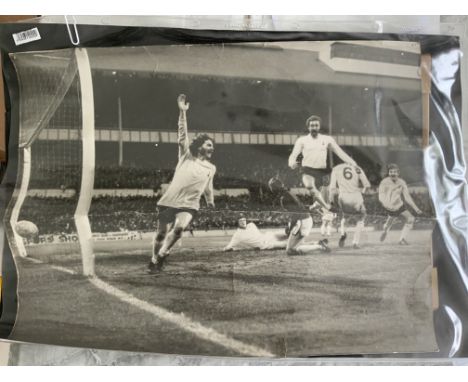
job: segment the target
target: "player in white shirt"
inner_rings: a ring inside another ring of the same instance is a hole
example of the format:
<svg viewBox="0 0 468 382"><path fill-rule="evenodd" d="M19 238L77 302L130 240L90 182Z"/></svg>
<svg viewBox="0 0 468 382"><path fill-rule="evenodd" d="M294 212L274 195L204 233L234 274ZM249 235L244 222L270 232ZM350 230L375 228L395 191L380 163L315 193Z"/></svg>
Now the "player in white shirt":
<svg viewBox="0 0 468 382"><path fill-rule="evenodd" d="M240 217L238 220L238 228L229 242L223 250L226 251L233 251L245 249L270 250L271 249L285 249L287 245L287 236L283 234L276 234L272 232L264 232L263 234L253 222L247 223L246 217Z"/></svg>
<svg viewBox="0 0 468 382"><path fill-rule="evenodd" d="M396 218L401 216L406 220L399 239L399 245L408 245L406 238L407 235L413 226L415 219L411 212L406 208L406 204L410 206L419 216L422 212L414 202L409 192L406 182L400 178L400 174L399 167L395 164L388 164L388 176L382 180L379 186L379 200L389 215L386 222L384 225L384 230L380 238L380 241L384 241Z"/></svg>
<svg viewBox="0 0 468 382"><path fill-rule="evenodd" d="M338 205L340 206L341 214L340 230L341 236L339 242L339 247L344 247L347 236L346 229L346 220L349 215L357 216L358 218L353 239L353 248L359 248L360 235L364 227L366 215L366 210L362 194L371 186L363 170L359 167L343 163L334 167L332 171L330 185L330 194L333 196L338 195Z"/></svg>
<svg viewBox="0 0 468 382"><path fill-rule="evenodd" d="M332 151L344 162L349 164L356 165L356 162L342 150L333 137L319 133L321 122L321 118L317 116L313 115L306 120L306 124L309 134L298 138L295 143L292 153L289 157L288 164L291 169L296 169L299 165L297 161L298 156L302 154L302 160L300 164L302 175L302 182L314 198L325 208L330 209L330 205L324 201L319 191L322 184L322 177L327 174L327 165L328 149Z"/></svg>
<svg viewBox="0 0 468 382"><path fill-rule="evenodd" d="M186 113L189 108L189 103L186 103L186 95L180 94L177 101L179 109L178 134L178 140L179 158L171 184L158 202L159 212L157 220L157 229L153 244L153 251L152 258L148 266L149 273L156 273L161 270L165 260L174 244L181 238L183 232L199 209L201 196L204 195L208 206L214 207L213 179L217 168L210 162L214 149L214 142L207 134L198 135L190 144L188 138Z"/></svg>

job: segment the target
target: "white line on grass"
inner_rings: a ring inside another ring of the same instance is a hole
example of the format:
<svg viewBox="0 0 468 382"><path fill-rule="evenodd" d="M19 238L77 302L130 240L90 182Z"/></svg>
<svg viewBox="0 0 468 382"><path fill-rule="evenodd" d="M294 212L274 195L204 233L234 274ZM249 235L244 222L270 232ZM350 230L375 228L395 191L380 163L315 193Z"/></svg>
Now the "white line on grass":
<svg viewBox="0 0 468 382"><path fill-rule="evenodd" d="M152 314L160 319L171 323L179 327L184 330L189 332L200 338L246 355L262 357L273 357L274 355L267 351L258 347L246 344L242 342L229 337L190 319L183 314L179 314L171 312L165 309L151 304L145 301L141 300L130 294L122 291L110 285L96 277L90 278L90 282L98 288L113 296L118 298L123 301L142 310Z"/></svg>
<svg viewBox="0 0 468 382"><path fill-rule="evenodd" d="M74 271L67 268L66 268L59 266L52 266L50 267L56 270L64 272L70 274L76 275L78 273Z"/></svg>
<svg viewBox="0 0 468 382"><path fill-rule="evenodd" d="M260 357L275 357L273 354L261 348L238 341L201 324L187 317L183 313L177 314L139 299L132 295L110 285L97 277L92 277L88 279L95 287L137 308L153 315L162 320L170 323L200 338L244 355ZM78 274L69 269L63 267L49 265L54 269L71 274ZM27 259L35 263L46 264L40 260L29 257Z"/></svg>
<svg viewBox="0 0 468 382"><path fill-rule="evenodd" d="M48 265L53 269L70 274L72 274L74 275L78 273L74 271L64 267L52 265L47 264ZM25 259L31 262L38 264L45 264L43 261L34 258L28 257L27 257L23 259Z"/></svg>
<svg viewBox="0 0 468 382"><path fill-rule="evenodd" d="M42 261L31 257L24 257L23 259L36 264L45 264Z"/></svg>

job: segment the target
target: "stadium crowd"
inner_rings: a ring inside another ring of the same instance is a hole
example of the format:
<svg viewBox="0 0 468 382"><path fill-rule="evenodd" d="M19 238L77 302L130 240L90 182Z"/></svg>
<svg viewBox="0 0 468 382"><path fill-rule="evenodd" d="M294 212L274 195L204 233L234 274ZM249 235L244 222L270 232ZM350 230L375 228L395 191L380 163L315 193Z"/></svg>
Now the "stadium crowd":
<svg viewBox="0 0 468 382"><path fill-rule="evenodd" d="M285 227L289 219L289 215L280 209L274 196L268 192L264 192L262 200L245 195L235 196L222 195L216 198L216 210L210 210L202 208L192 223L191 228L195 230L228 229L236 227L238 218L241 213L260 227ZM157 197L134 196L120 197L103 196L93 199L89 215L93 232L143 231L153 231L156 225L157 209ZM39 228L41 234L58 234L75 232L73 217L77 202L77 198L54 198L28 197L23 206L19 219L33 221ZM366 224L381 229L386 219L386 215L377 199L377 194L365 196L365 201L368 214ZM432 224L431 219L433 215L432 204L427 194L413 193L412 197L423 212L421 216L417 218L415 228L426 228ZM314 226L321 225L321 218L320 214L313 214ZM310 204L309 198L305 196L300 196L306 205Z"/></svg>
<svg viewBox="0 0 468 382"><path fill-rule="evenodd" d="M301 187L301 183L299 173L289 169L286 163L278 163L273 159L267 164L245 158L242 162L232 156L228 156L220 163L216 163L217 171L214 181L214 189L237 188L248 188L253 190L264 188L270 178L276 175L280 176L290 187ZM152 189L156 191L164 184L169 183L174 173L174 169L148 168L133 166L102 165L95 168L94 189ZM72 165L52 168L43 167L33 168L30 181L29 187L36 189L70 189L79 190L81 178L81 168ZM379 173L374 169L364 165L364 170L373 184L377 183L380 179Z"/></svg>
<svg viewBox="0 0 468 382"><path fill-rule="evenodd" d="M285 226L288 220L287 215L279 211L278 203L268 189L267 184L271 177L278 176L290 187L301 187L301 177L298 170L290 170L285 159L288 148L280 146L230 145L223 145L222 150L214 159L217 169L214 184L214 189L248 189L248 195L233 196L225 195L217 196L215 202L217 207L215 211L201 210L192 224L192 228L204 230L231 228L236 226L239 213L243 212L247 218L257 223L259 227ZM131 149L136 151L132 154L135 158L139 150L145 159L144 163L133 163L127 160L120 166L103 161L95 168L94 189L117 190L125 189L140 190L154 190L154 196L136 196L136 192L127 196L102 196L94 198L91 206L90 217L93 232L113 232L121 230L151 231L155 228L157 212L156 204L162 190L161 186L170 182L173 176L177 156L174 152L174 145L161 145L157 148L144 148L141 144ZM43 233L69 233L75 230L73 216L77 198L55 198L49 197L28 197L19 218L35 222ZM81 178L81 167L74 163L69 162L51 164L40 161L33 161L29 189L79 190ZM375 193L365 197L368 214L367 223L382 228L386 215ZM352 154L360 164L375 189L380 182L382 173L380 166L357 150ZM431 202L427 194L414 193L413 197L417 205L424 211L423 218L433 217ZM302 199L305 205L311 205L311 200L307 197ZM321 223L321 218L318 214L314 219L317 225ZM416 180L422 178L413 171ZM410 183L413 181L404 175L404 179ZM154 153L154 157L148 153Z"/></svg>

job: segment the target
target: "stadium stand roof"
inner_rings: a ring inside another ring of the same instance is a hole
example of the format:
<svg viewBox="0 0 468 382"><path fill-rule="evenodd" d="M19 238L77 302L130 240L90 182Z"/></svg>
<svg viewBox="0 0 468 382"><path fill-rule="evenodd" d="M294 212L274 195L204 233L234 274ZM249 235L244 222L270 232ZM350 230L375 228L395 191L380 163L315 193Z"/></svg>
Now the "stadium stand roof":
<svg viewBox="0 0 468 382"><path fill-rule="evenodd" d="M358 41L336 42L298 42L201 45L176 45L137 47L88 48L92 70L106 71L113 75L119 72L131 72L137 75L148 75L171 74L208 77L223 77L245 79L270 80L342 85L379 87L407 90L420 90L419 63L419 44L410 42L377 41L373 42ZM67 59L62 54L42 52L35 57L55 57L58 61ZM36 64L41 65L41 59Z"/></svg>

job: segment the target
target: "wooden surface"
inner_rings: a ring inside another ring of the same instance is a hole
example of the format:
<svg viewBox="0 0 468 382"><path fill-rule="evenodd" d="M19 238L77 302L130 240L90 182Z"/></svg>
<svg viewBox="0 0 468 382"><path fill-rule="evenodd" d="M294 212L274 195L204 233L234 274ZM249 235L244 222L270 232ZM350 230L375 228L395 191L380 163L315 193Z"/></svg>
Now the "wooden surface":
<svg viewBox="0 0 468 382"><path fill-rule="evenodd" d="M0 161L2 162L6 161L6 147L5 126L5 111L4 90L3 75L0 75ZM2 71L2 67L1 52L0 53L0 71Z"/></svg>
<svg viewBox="0 0 468 382"><path fill-rule="evenodd" d="M430 103L431 83L432 59L430 54L423 54L421 57L420 71L421 81L422 105L422 145L423 149L429 145L430 129ZM433 267L431 276L432 286L432 301L433 309L435 310L439 308L438 281L438 275L437 268ZM432 258L432 251L431 256Z"/></svg>
<svg viewBox="0 0 468 382"><path fill-rule="evenodd" d="M429 145L430 127L430 104L431 82L431 78L432 62L430 54L422 54L421 57L421 64L420 69L421 73L422 109L422 120L423 124L422 141L423 149Z"/></svg>

